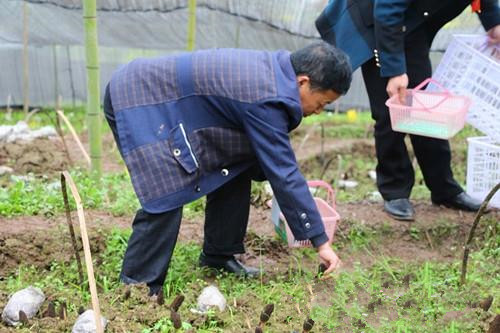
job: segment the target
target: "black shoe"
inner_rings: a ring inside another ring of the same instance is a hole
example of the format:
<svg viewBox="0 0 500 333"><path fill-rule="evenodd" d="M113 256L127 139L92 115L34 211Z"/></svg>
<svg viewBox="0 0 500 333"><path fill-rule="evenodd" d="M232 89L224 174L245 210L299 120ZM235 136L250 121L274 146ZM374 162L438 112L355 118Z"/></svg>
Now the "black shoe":
<svg viewBox="0 0 500 333"><path fill-rule="evenodd" d="M390 200L384 202L384 210L392 217L397 220L410 221L414 220L414 210L409 200L405 198Z"/></svg>
<svg viewBox="0 0 500 333"><path fill-rule="evenodd" d="M199 258L199 267L207 267L232 273L238 276L247 277L256 277L260 274L260 270L255 268L245 266L240 262L233 257L235 256L213 256L207 255L203 251Z"/></svg>
<svg viewBox="0 0 500 333"><path fill-rule="evenodd" d="M449 208L461 210L474 212L478 211L482 203L482 202L471 197L467 194L465 192L461 192L461 193L449 199L445 200L437 201L433 201L433 204L442 205Z"/></svg>

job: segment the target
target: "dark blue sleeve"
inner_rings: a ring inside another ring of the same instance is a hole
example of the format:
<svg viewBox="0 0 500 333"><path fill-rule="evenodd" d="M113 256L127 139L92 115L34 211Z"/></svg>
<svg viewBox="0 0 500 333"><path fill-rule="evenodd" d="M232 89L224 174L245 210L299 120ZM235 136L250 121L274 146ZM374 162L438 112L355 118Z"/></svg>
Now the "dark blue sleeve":
<svg viewBox="0 0 500 333"><path fill-rule="evenodd" d="M288 113L290 108L297 110L298 105L292 106L284 102L267 102L250 106L245 113L243 122L244 128L248 136L262 170L270 183L279 205L296 239L301 240L310 239L316 247L326 242L328 238L325 233L322 221L306 182L300 171L289 139L288 130L290 121Z"/></svg>
<svg viewBox="0 0 500 333"><path fill-rule="evenodd" d="M380 73L382 77L392 77L406 73L406 64L404 48L405 27L404 26L405 12L410 4L411 0L375 0L374 7L374 22L376 46L379 55Z"/></svg>
<svg viewBox="0 0 500 333"><path fill-rule="evenodd" d="M492 28L499 24L500 24L500 9L499 5L498 0L481 0L481 11L479 15L480 20L485 30L487 31Z"/></svg>

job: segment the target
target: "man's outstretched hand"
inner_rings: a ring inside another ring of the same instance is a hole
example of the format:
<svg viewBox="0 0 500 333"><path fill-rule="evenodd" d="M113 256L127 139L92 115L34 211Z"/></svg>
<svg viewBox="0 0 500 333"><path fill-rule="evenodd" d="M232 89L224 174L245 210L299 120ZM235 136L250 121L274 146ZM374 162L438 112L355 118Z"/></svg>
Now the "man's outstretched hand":
<svg viewBox="0 0 500 333"><path fill-rule="evenodd" d="M330 273L341 266L341 262L339 258L333 250L329 242L326 242L318 247L317 250L321 261L325 264L327 268L325 272L323 273L326 275Z"/></svg>

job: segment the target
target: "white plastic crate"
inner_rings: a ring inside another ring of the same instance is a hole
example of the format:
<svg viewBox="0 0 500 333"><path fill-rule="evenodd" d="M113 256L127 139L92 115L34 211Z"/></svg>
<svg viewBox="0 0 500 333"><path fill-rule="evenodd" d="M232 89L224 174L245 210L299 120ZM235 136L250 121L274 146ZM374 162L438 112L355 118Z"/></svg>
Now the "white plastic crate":
<svg viewBox="0 0 500 333"><path fill-rule="evenodd" d="M500 182L500 144L495 143L491 137L472 137L467 139L468 143L467 171L466 192L471 196L482 201L495 185ZM500 192L497 192L490 201L490 206L500 208Z"/></svg>
<svg viewBox="0 0 500 333"><path fill-rule="evenodd" d="M454 35L440 63L433 74L433 78L453 93L471 98L472 104L467 114L466 121L500 144L500 47L496 45L488 45L486 36L478 35ZM435 91L440 89L431 83L427 88L428 91Z"/></svg>

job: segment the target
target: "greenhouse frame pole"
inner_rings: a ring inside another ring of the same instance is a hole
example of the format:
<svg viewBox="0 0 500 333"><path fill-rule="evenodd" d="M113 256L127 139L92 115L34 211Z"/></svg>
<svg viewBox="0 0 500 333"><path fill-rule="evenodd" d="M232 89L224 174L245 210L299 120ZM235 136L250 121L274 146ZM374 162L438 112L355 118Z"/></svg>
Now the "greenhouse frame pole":
<svg viewBox="0 0 500 333"><path fill-rule="evenodd" d="M29 25L28 18L29 20L28 13L28 6L25 0L23 3L23 109L25 116L29 111L29 63L28 42L29 34L28 29Z"/></svg>
<svg viewBox="0 0 500 333"><path fill-rule="evenodd" d="M98 44L96 10L96 0L83 0L83 17L85 29L85 44L86 58L87 80L87 105L88 129L90 148L91 166L91 170L96 179L100 179L102 172L102 157L101 130L100 105L100 82L99 67Z"/></svg>
<svg viewBox="0 0 500 333"><path fill-rule="evenodd" d="M196 25L196 0L189 0L188 5L188 19L187 40L187 50L189 51L193 51L195 47Z"/></svg>

